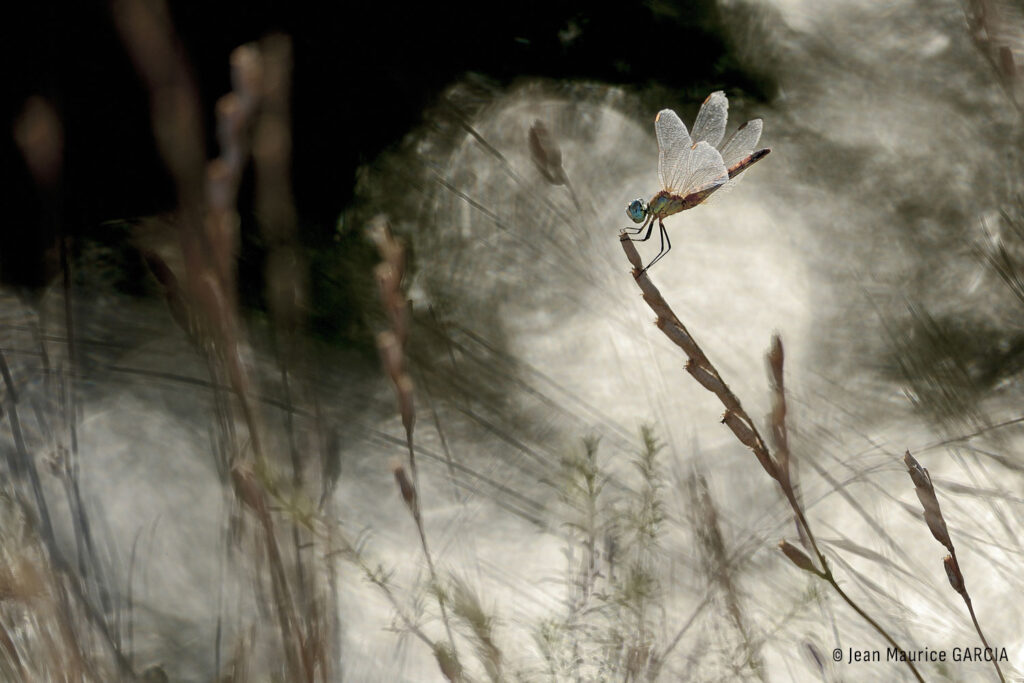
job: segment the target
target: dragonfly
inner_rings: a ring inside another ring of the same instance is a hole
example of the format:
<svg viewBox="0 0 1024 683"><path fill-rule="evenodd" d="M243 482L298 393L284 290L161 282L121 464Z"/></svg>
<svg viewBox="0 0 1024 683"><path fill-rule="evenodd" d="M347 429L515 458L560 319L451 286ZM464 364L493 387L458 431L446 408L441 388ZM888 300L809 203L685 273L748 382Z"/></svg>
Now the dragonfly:
<svg viewBox="0 0 1024 683"><path fill-rule="evenodd" d="M658 254L641 272L647 271L672 248L663 220L667 217L703 203L715 192L726 193L740 181L739 175L770 152L768 147L753 151L761 135L763 124L762 119L754 119L741 125L724 145L720 147L726 130L728 102L723 91L715 91L704 100L690 133L676 113L669 109L660 110L655 119L655 127L659 148L659 179L663 189L646 202L640 197L629 203L625 211L633 222L643 225L625 228L623 232L631 241L646 241L651 237L655 221L659 227L661 246Z"/></svg>

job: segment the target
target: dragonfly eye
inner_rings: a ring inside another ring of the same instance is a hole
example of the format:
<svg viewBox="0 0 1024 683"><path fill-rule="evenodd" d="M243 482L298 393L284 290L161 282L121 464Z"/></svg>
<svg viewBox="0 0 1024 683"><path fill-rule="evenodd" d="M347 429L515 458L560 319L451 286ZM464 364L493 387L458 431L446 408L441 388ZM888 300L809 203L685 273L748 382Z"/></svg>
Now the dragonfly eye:
<svg viewBox="0 0 1024 683"><path fill-rule="evenodd" d="M644 221L648 212L648 208L643 199L639 198L632 201L628 206L626 212L630 219L635 223L640 223Z"/></svg>

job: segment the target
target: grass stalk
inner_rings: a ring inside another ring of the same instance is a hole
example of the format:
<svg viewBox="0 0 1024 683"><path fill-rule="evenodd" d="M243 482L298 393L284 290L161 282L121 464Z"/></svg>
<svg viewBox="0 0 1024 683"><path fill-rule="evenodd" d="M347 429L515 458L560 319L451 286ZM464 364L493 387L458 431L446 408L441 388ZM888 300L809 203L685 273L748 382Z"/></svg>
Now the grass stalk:
<svg viewBox="0 0 1024 683"><path fill-rule="evenodd" d="M950 553L943 560L948 580L951 586L963 599L968 609L974 626L984 647L991 651L976 616L956 554L955 548L950 537L928 470L922 467L908 450L903 457L911 478L915 486L915 490L924 510L924 519L932 534ZM1005 683L1005 679L997 661L998 657L993 657L992 661L1001 682Z"/></svg>
<svg viewBox="0 0 1024 683"><path fill-rule="evenodd" d="M836 592L889 643L900 651L904 651L890 634L851 599L838 585L826 559L818 545L790 480L788 445L783 428L785 413L784 407L773 411L783 425L773 426L778 443L784 444L783 458L773 458L755 424L704 352L672 310L648 276L633 242L624 235L619 240L633 269L632 273L645 301L658 317L655 324L670 340L682 349L688 358L686 369L704 388L716 395L726 410L721 420L734 434L740 442L751 450L766 473L778 483L821 567L816 567L799 549L783 541L782 551L802 569L810 572L829 583ZM773 339L773 352L769 351L769 361L774 385L781 391L782 352L779 338ZM907 658L906 663L917 680L923 683L923 679L914 664Z"/></svg>
<svg viewBox="0 0 1024 683"><path fill-rule="evenodd" d="M412 381L407 369L404 347L408 334L409 316L401 286L404 273L405 255L403 245L391 234L386 217L378 216L371 223L367 232L376 245L383 261L375 269L380 296L389 324L389 329L379 334L377 340L383 366L394 388L399 412L404 427L410 477L400 463L393 464L392 470L403 499L415 524L431 582L431 591L436 597L448 641L447 654L435 644L434 652L443 673L450 680L462 680L462 670L448 613L447 600L428 544L418 491L419 487L414 441L415 409Z"/></svg>

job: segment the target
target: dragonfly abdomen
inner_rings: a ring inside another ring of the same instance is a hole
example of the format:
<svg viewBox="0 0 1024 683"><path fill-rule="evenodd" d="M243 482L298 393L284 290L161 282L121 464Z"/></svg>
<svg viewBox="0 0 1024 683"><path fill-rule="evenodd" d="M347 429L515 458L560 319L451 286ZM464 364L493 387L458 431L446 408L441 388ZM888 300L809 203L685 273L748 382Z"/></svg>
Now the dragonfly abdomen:
<svg viewBox="0 0 1024 683"><path fill-rule="evenodd" d="M731 179L738 175L765 156L771 151L768 147L754 152L738 162L728 169L729 178Z"/></svg>

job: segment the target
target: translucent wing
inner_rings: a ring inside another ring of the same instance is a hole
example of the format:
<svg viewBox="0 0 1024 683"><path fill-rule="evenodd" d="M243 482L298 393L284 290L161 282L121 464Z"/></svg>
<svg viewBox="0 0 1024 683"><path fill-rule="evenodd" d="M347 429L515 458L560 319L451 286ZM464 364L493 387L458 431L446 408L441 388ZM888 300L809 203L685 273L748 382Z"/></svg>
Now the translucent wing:
<svg viewBox="0 0 1024 683"><path fill-rule="evenodd" d="M721 149L721 154L726 167L730 168L753 152L758 142L762 132L763 123L761 119L754 119L745 123L733 134L729 140Z"/></svg>
<svg viewBox="0 0 1024 683"><path fill-rule="evenodd" d="M692 129L691 135L693 142L705 141L714 147L718 147L724 136L727 121L728 103L726 96L722 91L716 91L707 97L701 107Z"/></svg>
<svg viewBox="0 0 1024 683"><path fill-rule="evenodd" d="M663 109L657 114L655 122L656 134L659 147L659 164L658 168L659 178L663 189L673 191L671 184L685 173L688 160L692 152L693 143L684 124L674 111L667 109Z"/></svg>
<svg viewBox="0 0 1024 683"><path fill-rule="evenodd" d="M673 181L673 186L667 189L680 196L685 196L693 192L725 184L728 180L728 172L719 151L705 141L701 141L693 145L683 170L677 179Z"/></svg>
<svg viewBox="0 0 1024 683"><path fill-rule="evenodd" d="M730 169L753 153L762 133L763 123L761 119L754 119L745 123L735 132L721 149L721 153L726 168ZM733 190L743 177L742 173L730 179L725 186L719 189L712 197L716 200Z"/></svg>

